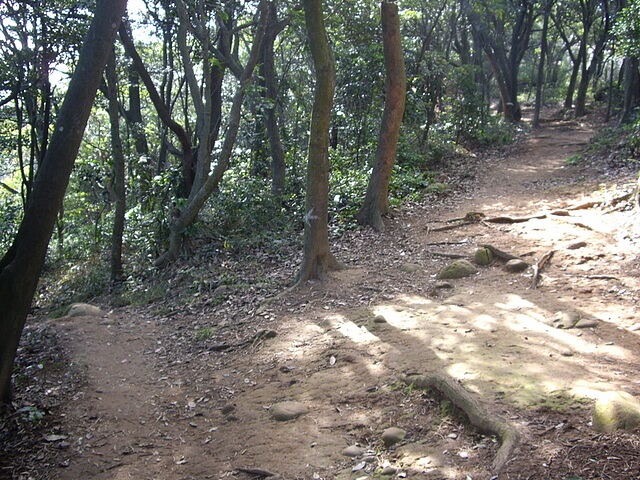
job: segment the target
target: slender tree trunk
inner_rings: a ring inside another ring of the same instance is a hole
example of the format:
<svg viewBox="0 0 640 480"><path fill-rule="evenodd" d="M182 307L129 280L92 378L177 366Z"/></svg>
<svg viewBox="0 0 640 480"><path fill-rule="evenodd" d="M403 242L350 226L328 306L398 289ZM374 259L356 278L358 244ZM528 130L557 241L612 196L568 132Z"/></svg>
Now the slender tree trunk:
<svg viewBox="0 0 640 480"><path fill-rule="evenodd" d="M328 157L330 124L335 88L335 66L324 23L322 7L322 0L304 0L304 6L307 34L315 71L316 81L311 119L308 153L307 184L304 224L304 255L302 264L297 276L297 285L313 278L324 279L329 271L342 268L330 251L328 232L328 192L329 162Z"/></svg>
<svg viewBox="0 0 640 480"><path fill-rule="evenodd" d="M388 214L390 207L388 197L388 190L397 149L397 145L404 111L406 92L406 77L402 51L402 47L397 3L381 2L382 33L386 75L386 94L384 110L377 146L375 162L368 186L364 202L356 217L359 223L370 226L379 231L384 230L384 223L381 216Z"/></svg>
<svg viewBox="0 0 640 480"><path fill-rule="evenodd" d="M125 221L126 205L125 178L125 158L120 133L119 106L117 95L117 81L115 50L106 65L105 74L107 83L108 103L108 110L110 122L112 155L113 164L115 200L114 218L111 247L111 280L114 285L123 280L122 247Z"/></svg>
<svg viewBox="0 0 640 480"><path fill-rule="evenodd" d="M543 26L541 36L541 52L538 67L536 87L536 94L533 121L533 128L540 128L540 112L542 104L543 89L545 74L545 68L548 46L547 38L548 34L549 17L552 0L547 0L545 4L544 13Z"/></svg>
<svg viewBox="0 0 640 480"><path fill-rule="evenodd" d="M97 0L94 17L79 55L78 62L62 106L44 159L37 174L24 216L12 245L0 261L0 402L8 403L12 400L11 379L17 348L44 263L49 242L83 135L93 102L102 77L102 72L112 50L116 32L126 8L126 0Z"/></svg>
<svg viewBox="0 0 640 480"><path fill-rule="evenodd" d="M136 151L139 155L149 155L149 149L147 139L144 130L142 111L142 106L140 94L140 79L139 75L135 69L135 65L130 64L128 70L129 86L128 90L129 94L129 107L126 113L126 120L129 125L132 137L134 138L134 143Z"/></svg>
<svg viewBox="0 0 640 480"><path fill-rule="evenodd" d="M275 197L279 197L284 193L285 185L285 175L286 171L284 150L282 145L277 117L277 102L278 98L274 56L274 44L278 34L282 31L287 22L277 20L277 7L274 1L268 2L270 20L266 31L262 51L262 70L265 86L265 97L270 103L269 108L264 109L266 131L271 153L271 175L272 179L271 192Z"/></svg>

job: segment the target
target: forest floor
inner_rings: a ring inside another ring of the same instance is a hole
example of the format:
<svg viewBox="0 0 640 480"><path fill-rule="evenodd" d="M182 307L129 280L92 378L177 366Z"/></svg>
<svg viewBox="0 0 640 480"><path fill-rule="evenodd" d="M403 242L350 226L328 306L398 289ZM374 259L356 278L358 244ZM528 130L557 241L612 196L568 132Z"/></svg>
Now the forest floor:
<svg viewBox="0 0 640 480"><path fill-rule="evenodd" d="M2 466L8 479L251 479L272 477L293 480L401 478L432 479L640 479L640 430L600 435L590 425L594 401L606 391L624 391L640 397L639 216L622 197L635 188L635 175L628 170L612 174L604 158L586 164L567 161L587 146L599 124L550 118L507 150L474 159L475 174L460 191L398 209L382 234L364 230L349 232L333 245L336 254L349 268L332 274L327 282L313 282L265 302L263 290L240 287L215 291L226 299L213 305L203 292L188 304L161 299L145 307L104 308L104 317L32 318L21 354L36 354L37 340L54 337L60 375L42 380L56 405L39 441L25 454L13 443L14 456ZM498 476L491 467L500 442L478 431L446 401L429 391L404 384L402 374L446 374L487 410L513 425L520 433L520 444ZM486 244L520 257L532 266L553 249L533 286L533 267L521 273L507 273L500 258L471 277L442 281L435 276L456 254L472 259L477 246ZM303 413L293 420L277 421L271 418L279 402L293 402ZM269 266L272 278L293 277L298 259ZM402 428L406 435L388 447L381 436L388 427ZM557 328L560 322L579 318L583 328ZM448 222L471 214L472 223Z"/></svg>

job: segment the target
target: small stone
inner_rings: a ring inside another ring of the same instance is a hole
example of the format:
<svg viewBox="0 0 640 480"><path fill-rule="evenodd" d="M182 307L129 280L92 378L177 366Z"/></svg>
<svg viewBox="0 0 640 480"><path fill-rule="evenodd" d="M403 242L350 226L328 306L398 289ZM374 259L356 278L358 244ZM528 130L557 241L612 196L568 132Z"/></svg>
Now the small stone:
<svg viewBox="0 0 640 480"><path fill-rule="evenodd" d="M394 475L398 472L397 468L390 466L386 466L380 472L379 471L380 475L389 476Z"/></svg>
<svg viewBox="0 0 640 480"><path fill-rule="evenodd" d="M477 269L472 263L467 260L460 259L462 260L457 260L442 268L436 277L439 279L458 279L470 276L479 272Z"/></svg>
<svg viewBox="0 0 640 480"><path fill-rule="evenodd" d="M504 268L507 272L512 273L521 273L529 268L529 264L519 259L511 259L505 264Z"/></svg>
<svg viewBox="0 0 640 480"><path fill-rule="evenodd" d="M584 241L579 241L575 242L568 244L565 248L569 250L573 250L583 248L587 246L587 243Z"/></svg>
<svg viewBox="0 0 640 480"><path fill-rule="evenodd" d="M590 318L582 318L578 320L578 321L574 326L574 328L593 328L598 326L598 322L596 319Z"/></svg>
<svg viewBox="0 0 640 480"><path fill-rule="evenodd" d="M558 311L554 316L552 320L552 325L560 329L566 329L573 328L577 324L580 319L580 315L574 311Z"/></svg>
<svg viewBox="0 0 640 480"><path fill-rule="evenodd" d="M405 430L395 427L391 427L386 429L383 433L381 437L386 447L389 447L399 442L405 438L407 432Z"/></svg>
<svg viewBox="0 0 640 480"><path fill-rule="evenodd" d="M98 307L89 304L81 303L73 303L70 307L67 317L93 316L97 317L104 316L105 312Z"/></svg>
<svg viewBox="0 0 640 480"><path fill-rule="evenodd" d="M422 268L420 265L412 263L404 263L400 268L400 270L406 273L414 273L421 270Z"/></svg>
<svg viewBox="0 0 640 480"><path fill-rule="evenodd" d="M309 412L309 410L307 406L299 402L291 401L286 401L272 405L270 409L270 414L273 419L277 421L288 421L296 418Z"/></svg>
<svg viewBox="0 0 640 480"><path fill-rule="evenodd" d="M436 289L443 289L441 290L448 289L453 289L454 287L454 285L452 283L448 282L438 282L440 283L436 283L434 287Z"/></svg>
<svg viewBox="0 0 640 480"><path fill-rule="evenodd" d="M568 350L564 350L560 352L561 356L567 357L571 357L575 354L572 351Z"/></svg>
<svg viewBox="0 0 640 480"><path fill-rule="evenodd" d="M343 456L354 457L359 457L363 456L366 452L366 449L362 447L356 445L352 445L352 446L347 447L341 452Z"/></svg>
<svg viewBox="0 0 640 480"><path fill-rule="evenodd" d="M373 320L373 322L379 324L383 323L387 323L387 322L386 318L382 315L376 315Z"/></svg>
<svg viewBox="0 0 640 480"><path fill-rule="evenodd" d="M234 404L229 403L229 404L224 405L221 409L221 413L224 415L227 415L234 411L236 407Z"/></svg>
<svg viewBox="0 0 640 480"><path fill-rule="evenodd" d="M474 254L474 262L478 265L483 266L487 266L492 263L494 258L493 253L491 250L485 247L481 247L476 250Z"/></svg>

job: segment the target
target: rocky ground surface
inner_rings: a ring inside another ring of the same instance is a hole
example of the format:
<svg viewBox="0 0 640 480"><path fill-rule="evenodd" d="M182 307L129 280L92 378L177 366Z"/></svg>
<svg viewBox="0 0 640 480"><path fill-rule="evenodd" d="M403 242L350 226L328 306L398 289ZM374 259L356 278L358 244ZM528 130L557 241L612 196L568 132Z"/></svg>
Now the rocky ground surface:
<svg viewBox="0 0 640 480"><path fill-rule="evenodd" d="M549 120L507 150L468 160L464 168L473 178L442 175L442 181L461 188L400 209L380 234L365 230L350 232L334 243L334 253L349 266L323 283L313 282L282 295L272 287L293 276L300 258L283 262L255 256L267 280L157 299L142 308L102 306L100 314L30 319L20 357L22 398L39 398L37 406L25 404L2 424L12 434L3 438L2 478L31 479L247 479L258 478L309 479L639 479L640 430L600 433L591 425L594 403L609 392L624 392L640 398L640 321L637 312L640 223L631 201L636 179L631 170L611 169L606 157L579 164L567 160L586 147L597 126L588 122ZM405 383L415 375L437 376L468 397L482 417L494 419L518 431L519 441L498 473L495 463L502 441L495 433L473 425L441 390ZM441 269L457 259L469 259L477 272L460 279L439 279ZM508 271L503 253L526 262L524 271ZM493 255L482 250L474 260L477 249L488 244ZM479 266L484 256L494 257L490 264Z"/></svg>

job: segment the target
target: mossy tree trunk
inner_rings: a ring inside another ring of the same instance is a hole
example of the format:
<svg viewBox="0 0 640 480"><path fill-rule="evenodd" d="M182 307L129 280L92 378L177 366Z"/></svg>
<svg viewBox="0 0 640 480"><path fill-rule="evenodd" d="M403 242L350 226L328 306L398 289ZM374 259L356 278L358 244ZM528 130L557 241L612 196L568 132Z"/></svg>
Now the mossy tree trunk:
<svg viewBox="0 0 640 480"><path fill-rule="evenodd" d="M373 170L367 189L364 202L356 216L359 223L370 226L379 231L384 229L384 223L381 217L389 213L390 207L388 196L389 185L397 150L397 145L404 112L406 93L406 77L402 51L398 7L395 3L381 2L382 33L386 75L386 97Z"/></svg>
<svg viewBox="0 0 640 480"><path fill-rule="evenodd" d="M61 107L49 147L36 176L24 216L12 245L0 261L0 402L6 404L12 401L11 378L18 345L44 263L50 238L59 212L97 90L100 84L103 70L112 51L116 33L126 8L126 0L97 0L94 17L80 52L78 63Z"/></svg>
<svg viewBox="0 0 640 480"><path fill-rule="evenodd" d="M330 270L339 269L341 265L330 252L328 233L328 192L329 162L328 158L330 122L335 88L335 66L323 19L322 0L304 0L304 6L307 34L315 71L316 80L311 120L308 153L307 182L304 223L304 258L297 276L297 285L311 278L323 279Z"/></svg>

